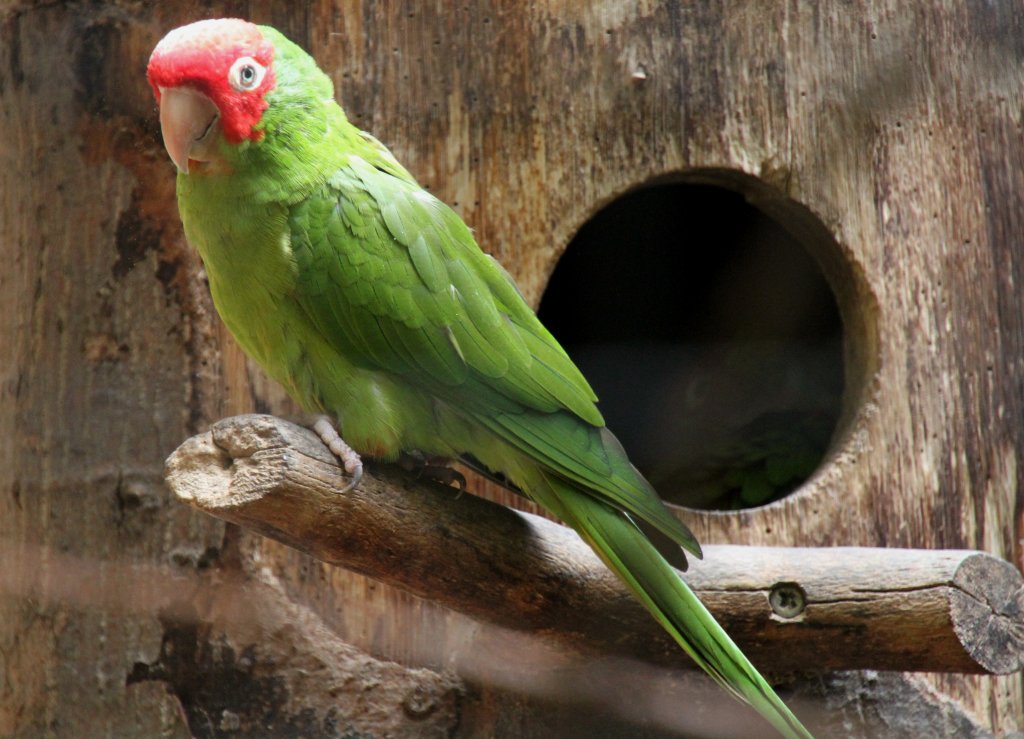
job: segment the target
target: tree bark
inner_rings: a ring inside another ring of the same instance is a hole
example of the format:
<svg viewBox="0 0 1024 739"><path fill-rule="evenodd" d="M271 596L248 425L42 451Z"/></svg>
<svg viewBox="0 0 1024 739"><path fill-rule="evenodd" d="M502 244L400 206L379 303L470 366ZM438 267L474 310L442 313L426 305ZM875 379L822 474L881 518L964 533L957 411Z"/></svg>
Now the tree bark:
<svg viewBox="0 0 1024 739"><path fill-rule="evenodd" d="M600 3L407 3L275 2L180 4L108 0L97 2L6 3L0 13L0 344L0 528L4 565L27 590L0 597L0 734L164 736L303 733L564 735L582 729L680 733L680 704L709 732L738 711L699 692L658 693L673 677L618 662L604 694L569 694L561 657L509 640L502 649L480 649L479 624L364 577L340 570L181 506L163 486L161 462L178 444L223 417L258 410L287 415L292 406L242 356L213 313L199 261L183 240L144 63L165 32L200 16L244 14L277 27L309 50L331 77L350 118L385 142L424 185L458 210L535 304L568 240L602 205L645 182L682 173L739 189L814 244L843 312L847 373L845 416L826 460L803 488L779 503L747 511L681 512L703 543L792 547L856 546L979 550L1022 567L1024 367L1024 259L1024 139L1020 134L1024 13L1016 3ZM823 709L824 734L910 736L1024 729L1022 676L876 674L858 671L803 682L800 694ZM489 655L454 679L442 670L473 654ZM137 602L118 585L140 583ZM546 666L510 676L514 665Z"/></svg>
<svg viewBox="0 0 1024 739"><path fill-rule="evenodd" d="M454 676L376 658L344 642L310 607L296 600L273 574L242 566L254 557L225 524L180 506L162 483L162 461L175 446L236 402L252 403L244 366L221 354L221 338L197 257L183 241L174 196L174 174L161 145L153 98L145 79L146 57L159 38L185 17L166 18L158 3L4 3L0 20L0 260L0 536L0 736L190 736L336 734L447 735L474 712L464 684Z"/></svg>
<svg viewBox="0 0 1024 739"><path fill-rule="evenodd" d="M413 481L385 468L365 475L358 487L340 495L344 472L314 432L274 417L250 415L226 419L182 444L167 460L165 477L178 498L205 512L273 538L332 565L340 565L488 623L547 634L625 657L640 658L667 666L693 665L574 532L547 519L514 511L440 485ZM866 669L1009 674L1021 669L1024 658L1024 580L1011 565L980 552L862 548L793 548L709 546L686 578L728 633L764 671L780 673Z"/></svg>

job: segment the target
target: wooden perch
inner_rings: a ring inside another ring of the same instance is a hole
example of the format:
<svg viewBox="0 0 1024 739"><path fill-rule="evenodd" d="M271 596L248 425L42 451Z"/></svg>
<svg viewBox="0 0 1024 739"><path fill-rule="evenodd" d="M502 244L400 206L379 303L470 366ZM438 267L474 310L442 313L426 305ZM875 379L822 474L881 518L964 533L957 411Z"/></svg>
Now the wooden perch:
<svg viewBox="0 0 1024 739"><path fill-rule="evenodd" d="M669 665L687 664L684 655L569 528L380 466L367 473L358 489L339 495L346 481L334 458L311 431L271 416L249 415L226 419L182 444L167 460L165 475L175 495L199 509L278 540L332 564L343 566L488 622L519 629L535 630L607 651ZM1020 574L1008 563L981 552L851 548L787 548L707 546L703 562L695 562L685 577L726 629L760 667L774 672L863 669L1006 674L1024 667L1024 588Z"/></svg>

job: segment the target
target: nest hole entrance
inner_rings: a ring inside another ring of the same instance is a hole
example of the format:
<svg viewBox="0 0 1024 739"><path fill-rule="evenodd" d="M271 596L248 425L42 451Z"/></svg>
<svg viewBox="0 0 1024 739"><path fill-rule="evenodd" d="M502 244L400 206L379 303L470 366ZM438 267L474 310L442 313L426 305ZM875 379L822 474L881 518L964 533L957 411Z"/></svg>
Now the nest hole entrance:
<svg viewBox="0 0 1024 739"><path fill-rule="evenodd" d="M734 172L721 183L675 181L646 186L624 194L597 212L576 234L556 266L537 313L595 387L605 419L635 463L667 502L698 509L729 510L761 506L791 494L816 471L829 449L844 411L844 335L838 302L820 265L838 256L838 248L822 224L802 205L776 194L765 200L766 185L752 178L738 181Z"/></svg>

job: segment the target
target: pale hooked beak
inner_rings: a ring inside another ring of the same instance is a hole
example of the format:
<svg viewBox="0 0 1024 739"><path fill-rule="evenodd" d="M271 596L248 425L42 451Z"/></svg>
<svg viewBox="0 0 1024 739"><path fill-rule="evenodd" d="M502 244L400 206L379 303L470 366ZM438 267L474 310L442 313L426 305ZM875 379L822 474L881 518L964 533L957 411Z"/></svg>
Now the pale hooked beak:
<svg viewBox="0 0 1024 739"><path fill-rule="evenodd" d="M219 112L215 104L205 95L192 88L160 88L160 121L165 148L180 173L189 173L189 160L204 161L209 159L210 147L219 119Z"/></svg>

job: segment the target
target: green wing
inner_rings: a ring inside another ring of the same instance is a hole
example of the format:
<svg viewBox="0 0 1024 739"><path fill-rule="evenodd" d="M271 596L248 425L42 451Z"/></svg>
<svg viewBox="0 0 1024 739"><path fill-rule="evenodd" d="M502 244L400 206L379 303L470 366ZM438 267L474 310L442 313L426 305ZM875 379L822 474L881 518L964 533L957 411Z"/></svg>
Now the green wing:
<svg viewBox="0 0 1024 739"><path fill-rule="evenodd" d="M687 528L666 510L654 491L630 463L613 435L606 430L591 387L555 340L541 324L499 264L479 250L470 232L456 213L420 187L382 147L367 138L366 159L354 155L320 191L293 206L290 213L291 245L299 270L295 296L317 329L352 361L368 368L387 370L446 401L548 469L641 519L699 557L699 547Z"/></svg>

